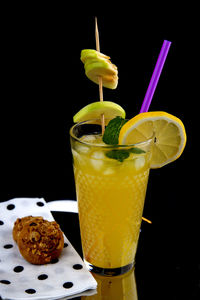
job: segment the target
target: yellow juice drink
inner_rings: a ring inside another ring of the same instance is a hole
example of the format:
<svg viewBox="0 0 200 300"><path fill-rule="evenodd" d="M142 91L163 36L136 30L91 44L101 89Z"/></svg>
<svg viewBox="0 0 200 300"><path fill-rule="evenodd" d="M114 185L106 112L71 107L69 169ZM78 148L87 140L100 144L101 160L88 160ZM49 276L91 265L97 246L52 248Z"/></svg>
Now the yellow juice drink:
<svg viewBox="0 0 200 300"><path fill-rule="evenodd" d="M74 165L74 169L76 189L78 204L80 225L82 245L84 258L86 262L93 266L93 270L101 273L100 269L108 269L106 274L111 275L115 273L114 269L123 268L122 273L125 272L132 267L136 252L145 198L150 166L150 154L151 140L142 143L136 147L111 147L103 143L100 134L91 135L84 135L74 139L71 131L71 141ZM144 149L138 153L132 153L130 149L139 149ZM114 153L114 157L117 150L119 155L118 159L109 157ZM125 152L129 153L127 158L119 157L122 151L122 157Z"/></svg>

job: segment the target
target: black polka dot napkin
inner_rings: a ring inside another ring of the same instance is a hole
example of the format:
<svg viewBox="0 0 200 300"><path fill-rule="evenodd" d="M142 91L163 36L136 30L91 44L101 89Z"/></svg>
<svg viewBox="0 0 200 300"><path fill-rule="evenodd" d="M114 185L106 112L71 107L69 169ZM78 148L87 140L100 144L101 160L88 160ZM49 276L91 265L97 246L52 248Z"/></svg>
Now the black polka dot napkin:
<svg viewBox="0 0 200 300"><path fill-rule="evenodd" d="M89 272L78 254L65 236L64 237L64 248L60 257L51 263L44 265L33 265L24 260L19 251L17 246L12 237L12 230L15 220L22 217L30 215L35 216L41 216L50 221L54 220L52 215L44 199L34 198L16 198L0 204L0 296L4 299L22 300L29 299L58 299L64 297L76 295L90 290L94 291L98 285L95 280Z"/></svg>

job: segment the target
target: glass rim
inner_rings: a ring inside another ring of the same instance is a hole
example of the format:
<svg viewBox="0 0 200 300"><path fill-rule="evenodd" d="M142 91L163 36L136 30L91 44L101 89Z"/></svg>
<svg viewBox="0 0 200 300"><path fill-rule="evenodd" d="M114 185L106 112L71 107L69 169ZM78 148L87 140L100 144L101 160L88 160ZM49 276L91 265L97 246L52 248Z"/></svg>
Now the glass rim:
<svg viewBox="0 0 200 300"><path fill-rule="evenodd" d="M102 145L94 144L89 142L81 141L80 138L76 137L74 133L73 132L74 128L78 127L78 126L86 124L97 125L101 125L101 119L90 119L90 120L79 122L75 124L71 127L69 131L70 137L77 141L78 142L84 145L89 146L95 147L98 148L126 148L135 147L139 147L139 145L144 145L149 143L155 138L155 134L154 130L153 133L151 137L146 139L143 141L136 143L132 144L118 145L120 144L114 145L116 144L111 145L105 144L106 145ZM95 121L99 121L99 123L91 123ZM109 120L108 118L107 120Z"/></svg>

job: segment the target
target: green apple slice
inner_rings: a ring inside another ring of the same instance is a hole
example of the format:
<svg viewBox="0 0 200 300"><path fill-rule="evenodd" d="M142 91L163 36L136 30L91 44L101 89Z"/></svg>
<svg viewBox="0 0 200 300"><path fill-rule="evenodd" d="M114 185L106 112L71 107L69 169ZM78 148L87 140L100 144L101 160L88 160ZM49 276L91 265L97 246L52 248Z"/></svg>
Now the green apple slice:
<svg viewBox="0 0 200 300"><path fill-rule="evenodd" d="M110 59L110 57L105 55L104 54L93 49L85 49L81 51L81 60L84 64L86 61L86 60L95 59L102 58L106 59Z"/></svg>
<svg viewBox="0 0 200 300"><path fill-rule="evenodd" d="M99 119L102 114L103 114L105 118L110 120L111 119L115 118L117 116L121 116L119 117L125 118L126 113L125 112L123 108L119 105L113 102L109 101L102 101L104 102L97 101L99 102L94 102L84 107L78 112L74 115L73 119L74 123L81 122L94 119Z"/></svg>
<svg viewBox="0 0 200 300"><path fill-rule="evenodd" d="M99 83L99 78L101 75L103 86L107 88L114 89L117 87L118 83L118 78L116 66L104 60L100 60L100 59L97 61L92 61L85 64L85 73L88 78L92 81L97 84Z"/></svg>
<svg viewBox="0 0 200 300"><path fill-rule="evenodd" d="M101 77L103 86L107 88L114 89L117 87L118 81L118 72L117 67L113 64L111 63L110 58L109 56L104 55L104 54L92 49L85 49L81 51L81 60L84 64L85 72L86 75L89 79L97 84L99 83L99 77Z"/></svg>

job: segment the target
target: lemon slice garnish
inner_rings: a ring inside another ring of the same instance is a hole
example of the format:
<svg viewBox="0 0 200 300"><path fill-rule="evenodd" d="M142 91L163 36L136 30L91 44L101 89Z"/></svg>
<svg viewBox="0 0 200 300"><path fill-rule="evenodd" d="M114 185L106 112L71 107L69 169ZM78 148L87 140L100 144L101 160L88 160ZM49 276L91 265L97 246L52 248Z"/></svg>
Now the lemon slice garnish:
<svg viewBox="0 0 200 300"><path fill-rule="evenodd" d="M142 113L137 115L131 119L121 128L119 136L119 144L133 144L141 142L152 137L153 133L155 134L155 138L152 151L151 168L158 168L163 166L179 158L183 151L186 143L186 133L184 125L180 119L172 115L165 112L159 111L151 112Z"/></svg>

